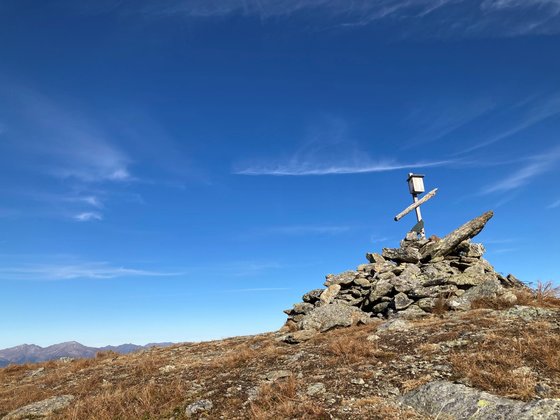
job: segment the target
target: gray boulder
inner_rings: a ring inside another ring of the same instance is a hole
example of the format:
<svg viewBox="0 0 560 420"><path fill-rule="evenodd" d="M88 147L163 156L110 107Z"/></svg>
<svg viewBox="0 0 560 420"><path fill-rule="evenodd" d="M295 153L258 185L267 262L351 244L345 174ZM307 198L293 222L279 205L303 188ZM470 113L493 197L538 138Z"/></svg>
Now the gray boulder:
<svg viewBox="0 0 560 420"><path fill-rule="evenodd" d="M547 420L560 419L560 399L543 399L527 403L497 396L492 394L462 385L444 381L436 381L424 385L404 395L401 399L403 404L409 406L422 413L439 418L460 419L517 419L521 420L538 419Z"/></svg>
<svg viewBox="0 0 560 420"><path fill-rule="evenodd" d="M358 276L358 272L350 270L336 275L330 274L326 276L326 280L324 284L327 287L336 284L342 285L346 285L352 283L354 279Z"/></svg>
<svg viewBox="0 0 560 420"><path fill-rule="evenodd" d="M21 407L9 413L1 419L4 420L16 420L32 418L38 418L50 416L56 412L65 408L76 398L72 395L62 395L53 397Z"/></svg>
<svg viewBox="0 0 560 420"><path fill-rule="evenodd" d="M399 262L416 263L421 260L421 255L417 248L410 247L404 248L383 248L382 255L384 258L392 261Z"/></svg>
<svg viewBox="0 0 560 420"><path fill-rule="evenodd" d="M366 323L371 322L370 316L356 307L335 303L329 305L318 307L302 319L299 324L299 328L305 330L314 330L322 332L338 327L347 327L361 323Z"/></svg>

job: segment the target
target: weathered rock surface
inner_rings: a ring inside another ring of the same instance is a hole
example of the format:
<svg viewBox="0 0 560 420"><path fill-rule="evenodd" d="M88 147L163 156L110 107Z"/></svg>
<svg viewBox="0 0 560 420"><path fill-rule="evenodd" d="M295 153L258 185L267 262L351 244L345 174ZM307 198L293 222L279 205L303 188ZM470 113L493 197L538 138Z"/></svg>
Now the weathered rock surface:
<svg viewBox="0 0 560 420"><path fill-rule="evenodd" d="M355 307L342 304L341 303L322 306L317 308L301 321L299 327L304 330L314 330L324 332L336 327L346 327L362 323L368 323L370 318L368 314Z"/></svg>
<svg viewBox="0 0 560 420"><path fill-rule="evenodd" d="M428 243L422 247L421 251L423 259L428 258L434 258L447 255L457 248L460 243L477 235L483 229L485 225L493 216L493 211L488 211L482 215L466 223L440 240L440 241Z"/></svg>
<svg viewBox="0 0 560 420"><path fill-rule="evenodd" d="M205 399L204 400L200 400L193 403L187 406L185 410L185 415L189 418L209 411L213 408L213 404L211 400Z"/></svg>
<svg viewBox="0 0 560 420"><path fill-rule="evenodd" d="M371 317L389 318L396 316L410 319L422 317L436 310L448 309L460 311L469 310L474 302L481 299L500 299L511 304L516 304L516 295L511 291L527 287L511 274L505 277L495 271L491 264L483 258L485 248L482 244L469 242L471 238L480 232L494 213L489 211L463 225L442 239L435 237L424 240L408 233L398 248L384 248L382 254L366 253L368 264L361 264L356 269L328 275L324 284L327 289L315 289L305 294L301 303L286 311L289 317L286 325L292 329L324 331L332 328L353 325L357 318L364 319ZM300 342L300 338L292 334L286 337L286 342ZM308 336L302 335L303 341Z"/></svg>
<svg viewBox="0 0 560 420"><path fill-rule="evenodd" d="M406 394L401 398L404 404L428 415L439 418L458 419L533 419L560 419L560 399L542 399L527 403L497 396L463 385L445 381L436 381L424 385Z"/></svg>
<svg viewBox="0 0 560 420"><path fill-rule="evenodd" d="M4 420L15 420L46 417L53 414L57 411L66 408L74 399L74 395L63 395L59 396L53 397L21 407L9 413L1 419Z"/></svg>

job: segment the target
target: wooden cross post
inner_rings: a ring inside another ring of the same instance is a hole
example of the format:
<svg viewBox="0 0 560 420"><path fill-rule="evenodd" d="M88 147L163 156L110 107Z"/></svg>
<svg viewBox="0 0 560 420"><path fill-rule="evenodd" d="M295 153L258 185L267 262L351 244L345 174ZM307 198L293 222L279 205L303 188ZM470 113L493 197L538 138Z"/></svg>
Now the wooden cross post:
<svg viewBox="0 0 560 420"><path fill-rule="evenodd" d="M409 186L409 190L413 198L413 203L395 217L394 220L397 221L413 210L415 210L418 223L410 231L415 232L423 238L425 238L424 222L421 215L420 206L421 205L436 195L437 191L437 188L429 192L423 197L420 200L417 196L425 191L423 181L424 175L409 173L407 181Z"/></svg>

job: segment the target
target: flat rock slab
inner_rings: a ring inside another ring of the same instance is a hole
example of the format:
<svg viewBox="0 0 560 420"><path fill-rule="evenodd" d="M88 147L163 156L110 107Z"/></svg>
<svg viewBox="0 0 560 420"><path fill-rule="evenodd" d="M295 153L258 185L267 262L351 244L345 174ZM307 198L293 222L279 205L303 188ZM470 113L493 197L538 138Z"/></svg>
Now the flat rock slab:
<svg viewBox="0 0 560 420"><path fill-rule="evenodd" d="M18 420L30 418L38 418L50 416L57 411L65 408L76 398L72 395L64 395L60 396L57 396L21 407L9 413L1 419L4 420Z"/></svg>
<svg viewBox="0 0 560 420"><path fill-rule="evenodd" d="M521 401L501 397L463 385L444 381L436 381L424 385L404 395L401 399L403 403L422 413L439 418L458 419L478 419L482 420L505 419L527 420L532 419L538 419L547 420L560 419L560 399L543 399L526 403Z"/></svg>
<svg viewBox="0 0 560 420"><path fill-rule="evenodd" d="M347 327L361 323L367 323L371 321L370 316L366 313L355 307L342 304L333 303L329 305L318 307L304 317L300 324L300 329L307 330L314 330L324 332L337 327Z"/></svg>

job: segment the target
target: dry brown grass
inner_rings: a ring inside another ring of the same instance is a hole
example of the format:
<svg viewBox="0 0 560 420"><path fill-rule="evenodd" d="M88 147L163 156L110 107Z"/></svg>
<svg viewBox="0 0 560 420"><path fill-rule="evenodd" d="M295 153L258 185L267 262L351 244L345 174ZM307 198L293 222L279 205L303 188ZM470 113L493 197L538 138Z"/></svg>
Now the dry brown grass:
<svg viewBox="0 0 560 420"><path fill-rule="evenodd" d="M426 418L413 410L401 407L381 397L375 396L357 399L354 406L364 408L360 414L360 418L366 418L370 420L401 420L424 419Z"/></svg>
<svg viewBox="0 0 560 420"><path fill-rule="evenodd" d="M447 300L450 296L443 296L441 295L437 297L431 312L435 315L440 316L444 315L446 313L450 310Z"/></svg>
<svg viewBox="0 0 560 420"><path fill-rule="evenodd" d="M451 356L451 361L456 371L460 376L465 377L475 386L490 392L526 400L535 396L535 387L538 378L542 373L548 377L558 378L560 374L560 335L546 322L535 322L530 324L522 331L505 331L488 334L480 345L458 352ZM560 396L560 390L556 390L555 396Z"/></svg>
<svg viewBox="0 0 560 420"><path fill-rule="evenodd" d="M298 381L292 376L284 380L269 384L265 384L260 387L257 398L251 403L250 412L251 418L255 420L282 419L329 419L330 417L326 411L317 403L309 399L298 394Z"/></svg>
<svg viewBox="0 0 560 420"><path fill-rule="evenodd" d="M560 308L560 287L555 287L550 281L546 282L538 281L536 289L520 290L515 293L517 297L517 304L523 305L550 308Z"/></svg>
<svg viewBox="0 0 560 420"><path fill-rule="evenodd" d="M362 334L357 336L337 337L332 339L327 343L326 348L327 354L331 357L326 365L341 365L339 364L350 365L366 362L371 363L372 361L383 360L389 360L395 356L395 352L385 351L379 348L377 343L366 341L364 335Z"/></svg>
<svg viewBox="0 0 560 420"><path fill-rule="evenodd" d="M186 382L177 380L170 383L159 384L154 381L130 387L110 387L98 393L81 398L68 410L58 418L77 420L85 419L98 420L103 420L133 418L159 418L163 416L171 416L178 411L184 401L187 389Z"/></svg>

